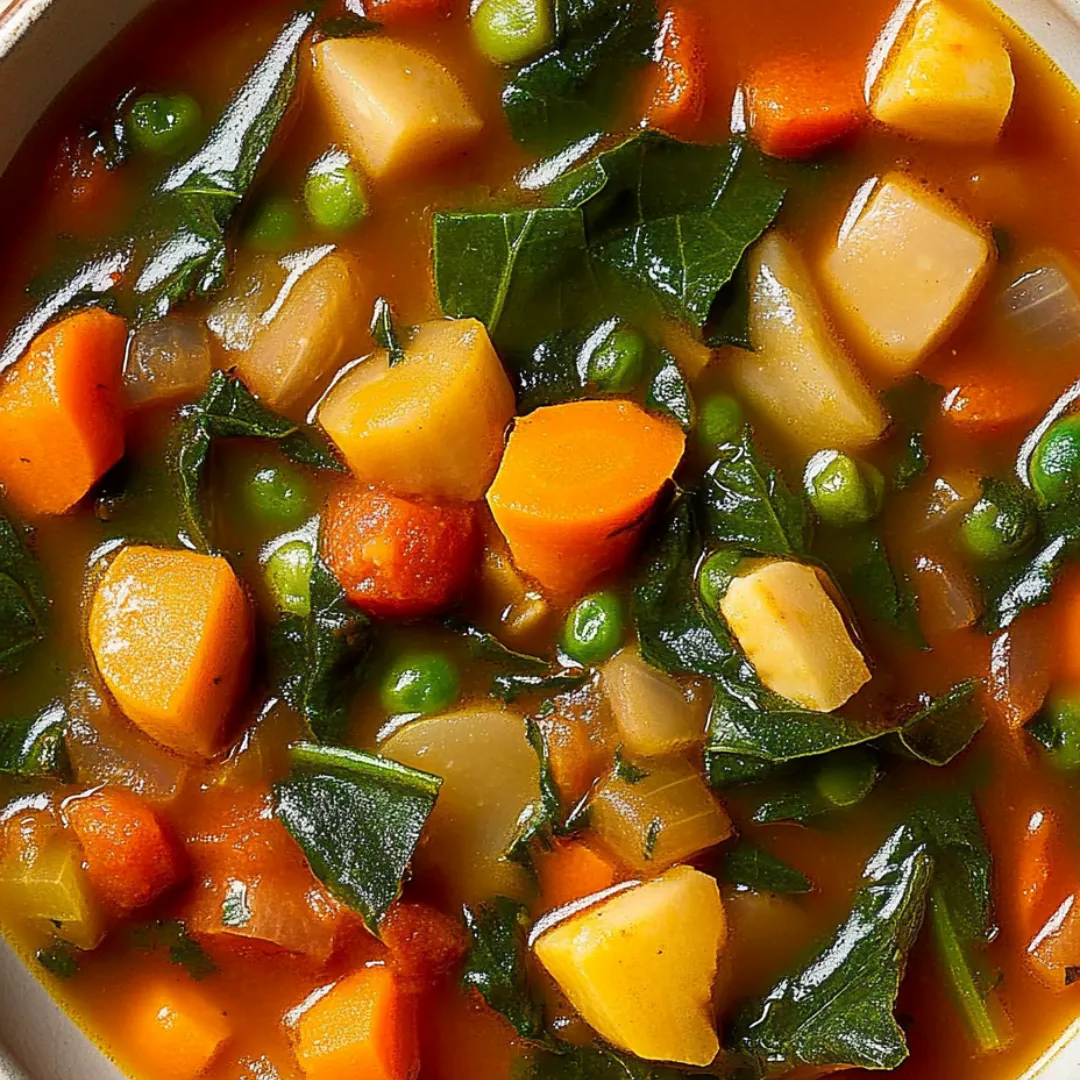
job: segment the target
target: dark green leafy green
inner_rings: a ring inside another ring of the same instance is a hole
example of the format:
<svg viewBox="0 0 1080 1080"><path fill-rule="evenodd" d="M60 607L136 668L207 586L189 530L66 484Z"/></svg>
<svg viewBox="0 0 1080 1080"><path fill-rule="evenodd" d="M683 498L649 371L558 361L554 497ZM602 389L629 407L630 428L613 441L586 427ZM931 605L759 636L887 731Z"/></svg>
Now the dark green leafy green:
<svg viewBox="0 0 1080 1080"><path fill-rule="evenodd" d="M748 351L753 351L750 333L750 282L746 261L743 260L732 279L718 294L704 328L704 339L706 344L713 348L732 346Z"/></svg>
<svg viewBox="0 0 1080 1080"><path fill-rule="evenodd" d="M629 760L625 756L621 743L616 749L613 758L611 771L613 779L632 785L636 784L647 778L649 774L647 770Z"/></svg>
<svg viewBox="0 0 1080 1080"><path fill-rule="evenodd" d="M318 25L317 32L321 37L332 38L348 38L382 29L382 24L374 20L355 14L349 13L343 16L327 19Z"/></svg>
<svg viewBox="0 0 1080 1080"><path fill-rule="evenodd" d="M49 705L36 717L26 720L0 720L0 775L37 778L47 777L65 780L71 775L65 740L68 718L65 707L58 701Z"/></svg>
<svg viewBox="0 0 1080 1080"><path fill-rule="evenodd" d="M540 694L555 695L573 690L581 686L591 676L587 670L564 669L540 675L502 671L495 674L492 681L491 694L507 703L511 703L521 697L530 694Z"/></svg>
<svg viewBox="0 0 1080 1080"><path fill-rule="evenodd" d="M895 490L903 490L924 474L929 466L929 457L925 448L923 431L942 396L942 389L918 374L884 392L883 398L886 408L894 420L888 441L892 484Z"/></svg>
<svg viewBox="0 0 1080 1080"><path fill-rule="evenodd" d="M799 894L811 891L814 886L804 874L747 840L741 840L727 851L721 861L720 872L721 879L741 889L761 893L786 894Z"/></svg>
<svg viewBox="0 0 1080 1080"><path fill-rule="evenodd" d="M698 1073L691 1073L624 1055L608 1047L598 1044L582 1047L573 1047L566 1043L556 1048L537 1051L525 1062L520 1080L683 1080L687 1077L703 1075Z"/></svg>
<svg viewBox="0 0 1080 1080"><path fill-rule="evenodd" d="M40 566L28 549L23 531L0 510L0 675L11 673L21 667L29 651L46 636L49 603Z"/></svg>
<svg viewBox="0 0 1080 1080"><path fill-rule="evenodd" d="M404 359L404 351L395 328L393 312L388 300L381 296L375 299L370 329L372 337L378 347L387 351L388 355L388 366L392 367Z"/></svg>
<svg viewBox="0 0 1080 1080"><path fill-rule="evenodd" d="M67 942L61 941L55 941L54 943L37 951L34 957L40 965L53 976L65 980L73 978L79 971L79 950Z"/></svg>
<svg viewBox="0 0 1080 1080"><path fill-rule="evenodd" d="M985 724L986 715L976 695L979 685L979 680L970 679L953 686L950 690L936 698L922 697L920 710L889 738L897 740L904 750L925 763L936 766L946 766L967 747Z"/></svg>
<svg viewBox="0 0 1080 1080"><path fill-rule="evenodd" d="M649 384L646 395L647 406L671 418L685 431L689 431L693 426L695 414L693 398L685 378L674 357L664 349L658 350L659 365Z"/></svg>
<svg viewBox="0 0 1080 1080"><path fill-rule="evenodd" d="M705 750L705 767L709 784L713 787L719 789L760 782L785 772L785 767L763 759L720 752L714 753Z"/></svg>
<svg viewBox="0 0 1080 1080"><path fill-rule="evenodd" d="M527 807L519 822L518 828L507 853L507 859L528 865L533 842L549 846L552 833L561 830L562 810L561 800L552 769L549 743L544 729L535 717L526 717L526 737L537 756L539 767L540 789L539 797Z"/></svg>
<svg viewBox="0 0 1080 1080"><path fill-rule="evenodd" d="M373 933L390 905L400 896L403 879L425 823L435 804L442 779L371 753L302 743L290 748L291 772L274 786L275 813L303 850L316 877L341 901L358 912Z"/></svg>
<svg viewBox="0 0 1080 1080"><path fill-rule="evenodd" d="M131 932L131 942L136 948L146 951L166 950L170 962L184 968L193 979L200 981L218 972L218 967L195 939L190 936L184 923L178 920L153 920L134 927Z"/></svg>

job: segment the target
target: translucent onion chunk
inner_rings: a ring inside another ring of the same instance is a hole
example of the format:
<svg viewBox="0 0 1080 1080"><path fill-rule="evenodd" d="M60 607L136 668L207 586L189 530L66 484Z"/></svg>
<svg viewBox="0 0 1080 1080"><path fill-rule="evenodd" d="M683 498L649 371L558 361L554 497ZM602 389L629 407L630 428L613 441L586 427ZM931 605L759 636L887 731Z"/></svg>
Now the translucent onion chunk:
<svg viewBox="0 0 1080 1080"><path fill-rule="evenodd" d="M126 402L131 409L198 396L205 387L211 372L211 353L209 335L201 322L188 317L172 315L140 327L132 339L124 364L123 380Z"/></svg>
<svg viewBox="0 0 1080 1080"><path fill-rule="evenodd" d="M1069 278L1057 264L1049 262L1025 273L1010 284L1003 292L1000 302L1001 313L1014 334L1027 344L1049 350L1063 349L1075 345L1080 338L1080 300Z"/></svg>

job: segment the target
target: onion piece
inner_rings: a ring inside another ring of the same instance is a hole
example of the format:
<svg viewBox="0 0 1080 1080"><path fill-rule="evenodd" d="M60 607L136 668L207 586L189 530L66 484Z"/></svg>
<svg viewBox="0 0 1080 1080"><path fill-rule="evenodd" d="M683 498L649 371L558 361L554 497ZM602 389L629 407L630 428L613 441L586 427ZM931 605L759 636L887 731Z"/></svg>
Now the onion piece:
<svg viewBox="0 0 1080 1080"><path fill-rule="evenodd" d="M1068 275L1053 261L1048 260L1045 264L1024 273L1005 289L999 301L1002 317L1015 335L1024 343L1048 350L1062 349L1075 345L1080 338L1080 300Z"/></svg>
<svg viewBox="0 0 1080 1080"><path fill-rule="evenodd" d="M205 388L211 372L211 357L209 337L203 324L191 318L180 316L170 316L141 326L133 337L124 363L123 380L124 392L128 406L133 409L183 398L194 398Z"/></svg>
<svg viewBox="0 0 1080 1080"><path fill-rule="evenodd" d="M981 613L981 602L969 577L957 566L937 556L921 555L915 559L915 584L919 602L919 620L924 633L931 638L971 626Z"/></svg>
<svg viewBox="0 0 1080 1080"><path fill-rule="evenodd" d="M1049 689L1051 661L1049 631L1036 612L1022 617L995 637L992 644L988 685L991 707L1010 729L1017 730L1027 723L1040 709Z"/></svg>

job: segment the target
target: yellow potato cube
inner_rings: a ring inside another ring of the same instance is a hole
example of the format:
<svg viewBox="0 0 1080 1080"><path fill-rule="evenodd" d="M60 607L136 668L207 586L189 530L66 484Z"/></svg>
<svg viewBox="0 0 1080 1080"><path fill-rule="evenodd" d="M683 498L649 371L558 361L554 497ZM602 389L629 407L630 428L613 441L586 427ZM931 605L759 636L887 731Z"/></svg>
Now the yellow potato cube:
<svg viewBox="0 0 1080 1080"><path fill-rule="evenodd" d="M823 267L839 316L868 358L885 376L900 377L914 369L967 312L992 269L996 254L990 235L962 216L950 203L899 174L890 174L881 181L860 213L857 201Z"/></svg>
<svg viewBox="0 0 1080 1080"><path fill-rule="evenodd" d="M609 1042L644 1059L707 1066L718 1052L712 996L719 952L726 939L726 919L716 880L697 870L682 865L654 880L618 893L545 931L534 944L535 954L586 1022Z"/></svg>
<svg viewBox="0 0 1080 1080"><path fill-rule="evenodd" d="M461 149L482 129L482 119L469 102L456 78L436 58L399 42L373 37L328 39L315 46L315 85L349 150L371 176L380 177L438 159Z"/></svg>
<svg viewBox="0 0 1080 1080"><path fill-rule="evenodd" d="M955 143L994 143L1012 106L1015 82L1009 54L1001 33L987 20L975 24L939 0L927 0L914 10L871 93L871 113L878 121L916 138Z"/></svg>
<svg viewBox="0 0 1080 1080"><path fill-rule="evenodd" d="M749 255L751 291L749 321L753 352L733 351L729 364L736 388L802 451L809 452L829 445L851 450L864 447L880 437L889 422L886 414L827 324L817 292L802 258L791 240L775 232L768 234Z"/></svg>
<svg viewBox="0 0 1080 1080"><path fill-rule="evenodd" d="M387 486L399 494L472 501L480 499L496 474L504 446L504 432L515 412L514 392L483 325L475 320L439 321L423 324L406 349L404 360L390 367L386 351L377 352L344 375L326 395L318 413L319 423L341 451L358 480Z"/></svg>
<svg viewBox="0 0 1080 1080"><path fill-rule="evenodd" d="M825 712L833 711L853 696L871 677L864 658L853 641L841 615L814 567L791 561L758 561L731 583L720 604L722 614L762 682L773 691L809 709Z"/></svg>

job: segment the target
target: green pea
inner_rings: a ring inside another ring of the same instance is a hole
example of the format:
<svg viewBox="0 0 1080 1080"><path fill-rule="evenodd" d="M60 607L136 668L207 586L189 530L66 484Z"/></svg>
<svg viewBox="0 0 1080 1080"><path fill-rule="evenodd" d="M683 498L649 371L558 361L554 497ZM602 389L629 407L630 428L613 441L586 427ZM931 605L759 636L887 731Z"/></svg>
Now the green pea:
<svg viewBox="0 0 1080 1080"><path fill-rule="evenodd" d="M1033 488L1042 503L1052 505L1065 502L1080 490L1080 414L1061 418L1047 430L1037 445L1032 455L1029 467L1029 476Z"/></svg>
<svg viewBox="0 0 1080 1080"><path fill-rule="evenodd" d="M308 214L313 222L321 229L334 232L346 231L359 223L368 213L368 204L362 181L357 171L346 162L327 167L318 163L307 176L304 189L304 198Z"/></svg>
<svg viewBox="0 0 1080 1080"><path fill-rule="evenodd" d="M496 64L519 65L542 51L553 42L555 31L551 0L483 0L472 16L471 24L476 43L483 54Z"/></svg>
<svg viewBox="0 0 1080 1080"><path fill-rule="evenodd" d="M287 613L304 617L311 613L311 576L313 557L312 547L302 539L285 543L276 549L267 561L264 571L268 588L278 608Z"/></svg>
<svg viewBox="0 0 1080 1080"><path fill-rule="evenodd" d="M311 516L313 501L309 484L305 477L292 467L281 464L259 467L250 476L245 487L245 500L250 510L260 518L277 526L297 526Z"/></svg>
<svg viewBox="0 0 1080 1080"><path fill-rule="evenodd" d="M588 361L588 381L602 392L624 393L632 389L641 381L645 371L647 340L639 333L630 327L616 326L595 349Z"/></svg>
<svg viewBox="0 0 1080 1080"><path fill-rule="evenodd" d="M127 128L132 139L139 147L152 152L167 155L177 154L192 143L200 127L201 111L199 104L191 95L181 93L173 95L145 94L135 99L130 108L127 119Z"/></svg>
<svg viewBox="0 0 1080 1080"><path fill-rule="evenodd" d="M562 638L562 649L572 659L581 665L591 665L599 663L613 655L621 647L623 636L623 624L621 604L617 596L610 592L600 592L585 597L576 603L567 616Z"/></svg>
<svg viewBox="0 0 1080 1080"><path fill-rule="evenodd" d="M737 399L725 393L715 393L706 398L699 408L696 428L698 439L707 450L713 451L722 446L733 441L738 435L744 423L743 409Z"/></svg>
<svg viewBox="0 0 1080 1080"><path fill-rule="evenodd" d="M1080 768L1080 701L1074 697L1056 696L1048 701L1037 718L1028 728L1031 735L1043 745L1055 766L1064 770L1075 770Z"/></svg>
<svg viewBox="0 0 1080 1080"><path fill-rule="evenodd" d="M1036 515L1030 497L1024 489L997 481L984 481L981 497L966 514L961 525L961 534L968 548L976 558L987 561L1000 561L1019 553L1033 539L1036 529Z"/></svg>
<svg viewBox="0 0 1080 1080"><path fill-rule="evenodd" d="M884 479L879 470L865 462L859 462L845 454L834 450L824 450L814 455L807 464L804 476L805 489L815 512L824 523L842 528L866 523L878 515L882 507L884 496Z"/></svg>
<svg viewBox="0 0 1080 1080"><path fill-rule="evenodd" d="M819 795L833 806L840 808L854 805L862 801L874 787L878 774L877 763L872 754L861 748L855 747L830 754L815 775L815 787Z"/></svg>
<svg viewBox="0 0 1080 1080"><path fill-rule="evenodd" d="M738 565L745 556L739 551L722 550L709 555L701 565L698 574L698 586L703 603L713 612L720 612L720 603L727 591L736 573Z"/></svg>
<svg viewBox="0 0 1080 1080"><path fill-rule="evenodd" d="M432 652L411 652L401 656L389 667L382 681L380 696L384 707L390 714L429 714L439 712L449 707L457 699L460 692L460 676L457 666L443 654Z"/></svg>
<svg viewBox="0 0 1080 1080"><path fill-rule="evenodd" d="M292 200L282 196L273 196L263 201L257 209L246 232L245 237L249 245L259 251L274 252L285 250L294 243L299 233L300 223L296 206Z"/></svg>

